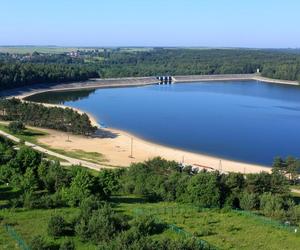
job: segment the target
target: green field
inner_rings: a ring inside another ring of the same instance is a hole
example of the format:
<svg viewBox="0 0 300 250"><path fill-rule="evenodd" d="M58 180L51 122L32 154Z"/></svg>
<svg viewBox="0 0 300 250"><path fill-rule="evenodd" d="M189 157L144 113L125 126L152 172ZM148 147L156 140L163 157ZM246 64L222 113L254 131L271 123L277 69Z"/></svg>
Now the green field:
<svg viewBox="0 0 300 250"><path fill-rule="evenodd" d="M234 211L228 211L216 209L198 211L198 209L192 206L183 204L162 202L158 203L144 203L142 199L131 197L116 197L112 199L116 211L134 217L141 213L153 213L155 217L173 227L166 230L161 235L153 235L154 238L165 238L190 237L195 236L206 241L220 249L281 249L296 249L300 244L300 234L287 229L281 228L275 223L267 223L258 216L253 216ZM51 215L56 214L62 215L69 221L75 218L78 213L79 209L75 208L62 208L64 209L41 210L29 210L24 209L6 210L4 209L0 211L0 215L2 218L0 230L0 241L1 249L18 249L15 240L11 238L5 230L4 224L10 224L25 242L29 242L32 237L39 234L47 236L47 223ZM72 237L78 249L97 249L94 245L80 242L76 237ZM55 240L51 238L47 238L59 244L64 238ZM182 230L174 230L174 226Z"/></svg>

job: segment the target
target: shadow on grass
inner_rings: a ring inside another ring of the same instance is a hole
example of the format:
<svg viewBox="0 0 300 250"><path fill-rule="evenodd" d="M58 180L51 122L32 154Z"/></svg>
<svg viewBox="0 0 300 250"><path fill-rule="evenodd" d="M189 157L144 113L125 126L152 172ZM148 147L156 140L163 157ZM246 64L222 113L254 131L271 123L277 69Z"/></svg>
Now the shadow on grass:
<svg viewBox="0 0 300 250"><path fill-rule="evenodd" d="M22 132L21 135L26 136L41 136L46 135L44 133L36 131L30 131L26 130Z"/></svg>
<svg viewBox="0 0 300 250"><path fill-rule="evenodd" d="M300 203L300 197L296 196L298 197L295 196L291 198L293 199L295 203L299 205Z"/></svg>
<svg viewBox="0 0 300 250"><path fill-rule="evenodd" d="M117 203L125 203L130 204L141 203L145 203L146 201L146 199L142 197L131 197L117 196L113 196L112 198L111 196L110 202Z"/></svg>
<svg viewBox="0 0 300 250"><path fill-rule="evenodd" d="M10 201L8 200L14 199L20 196L20 191L13 190L11 187L2 187L4 186L0 187L0 201L7 201L7 203ZM3 208L9 207L8 206L8 204L2 204L0 205L0 209Z"/></svg>

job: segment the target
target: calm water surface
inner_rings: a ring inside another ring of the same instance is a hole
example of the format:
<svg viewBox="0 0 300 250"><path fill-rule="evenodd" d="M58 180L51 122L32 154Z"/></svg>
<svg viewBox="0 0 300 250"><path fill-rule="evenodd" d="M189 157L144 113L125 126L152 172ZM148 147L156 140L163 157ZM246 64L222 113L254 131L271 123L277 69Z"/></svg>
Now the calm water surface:
<svg viewBox="0 0 300 250"><path fill-rule="evenodd" d="M105 126L126 130L146 139L163 144L192 151L199 152L242 161L269 165L275 156L300 156L300 87L271 84L255 81L237 81L227 82L212 82L190 83L167 85L154 85L142 87L88 90L61 92L50 92L32 96L30 100L54 103L61 103L90 112Z"/></svg>

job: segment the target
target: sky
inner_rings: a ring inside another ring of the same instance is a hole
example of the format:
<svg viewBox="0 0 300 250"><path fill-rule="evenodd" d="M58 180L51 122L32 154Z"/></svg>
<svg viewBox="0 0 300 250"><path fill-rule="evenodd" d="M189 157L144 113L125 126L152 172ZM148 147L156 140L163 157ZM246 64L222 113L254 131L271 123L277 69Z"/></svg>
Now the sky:
<svg viewBox="0 0 300 250"><path fill-rule="evenodd" d="M242 47L265 48L300 48L300 0L295 0L0 0L0 45L46 45L69 46L174 46L199 47Z"/></svg>

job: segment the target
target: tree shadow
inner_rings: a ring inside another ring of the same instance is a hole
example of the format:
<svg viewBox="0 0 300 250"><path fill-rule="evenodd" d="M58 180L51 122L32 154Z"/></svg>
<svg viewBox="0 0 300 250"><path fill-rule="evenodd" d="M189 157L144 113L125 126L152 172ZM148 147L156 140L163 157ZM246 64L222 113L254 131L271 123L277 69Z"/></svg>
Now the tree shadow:
<svg viewBox="0 0 300 250"><path fill-rule="evenodd" d="M119 135L120 134L116 133L110 131L104 130L100 128L92 135L90 136L93 138L110 138L112 139L118 137Z"/></svg>
<svg viewBox="0 0 300 250"><path fill-rule="evenodd" d="M300 203L300 197L292 197L292 199L293 199L295 203L299 205Z"/></svg>
<svg viewBox="0 0 300 250"><path fill-rule="evenodd" d="M130 204L141 203L145 203L146 201L146 199L142 197L130 197L118 196L114 196L110 198L110 202L117 203L125 203Z"/></svg>
<svg viewBox="0 0 300 250"><path fill-rule="evenodd" d="M15 199L19 197L21 192L20 191L16 191L14 190L10 187L2 187L4 186L0 187L0 201L7 201L7 204L0 204L0 209L4 208L8 208L9 206L9 201L13 199Z"/></svg>
<svg viewBox="0 0 300 250"><path fill-rule="evenodd" d="M0 200L7 200L11 199L16 198L20 195L20 191L15 191L10 188L8 188L4 187L6 188L1 188L0 191Z"/></svg>
<svg viewBox="0 0 300 250"><path fill-rule="evenodd" d="M41 136L46 135L44 133L40 132L35 132L26 130L22 132L22 135L27 136Z"/></svg>

